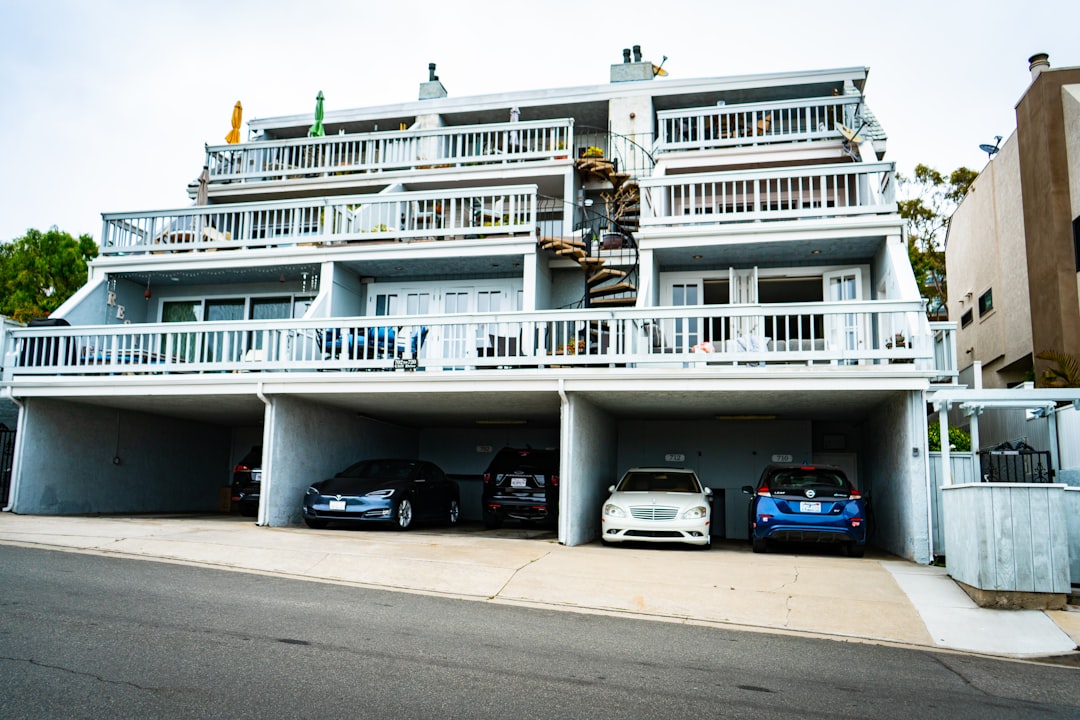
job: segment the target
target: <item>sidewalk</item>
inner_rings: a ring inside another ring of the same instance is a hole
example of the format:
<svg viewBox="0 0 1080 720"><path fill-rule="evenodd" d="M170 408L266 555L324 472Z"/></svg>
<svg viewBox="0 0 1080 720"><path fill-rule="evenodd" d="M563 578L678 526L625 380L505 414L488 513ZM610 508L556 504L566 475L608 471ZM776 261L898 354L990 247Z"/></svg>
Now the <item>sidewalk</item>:
<svg viewBox="0 0 1080 720"><path fill-rule="evenodd" d="M753 555L744 543L721 543L706 552L673 548L607 548L598 544L569 548L558 544L550 532L509 528L492 532L475 527L416 529L403 534L389 529L316 531L305 528L259 528L246 518L223 516L160 516L74 517L23 516L0 512L0 543L126 557L141 557L296 578L582 612L597 612L736 628L797 633L841 639L894 643L1015 657L1036 657L1073 652L1080 643L1080 606L1053 612L979 609L940 568L915 565L884 554L857 559L826 553Z"/></svg>

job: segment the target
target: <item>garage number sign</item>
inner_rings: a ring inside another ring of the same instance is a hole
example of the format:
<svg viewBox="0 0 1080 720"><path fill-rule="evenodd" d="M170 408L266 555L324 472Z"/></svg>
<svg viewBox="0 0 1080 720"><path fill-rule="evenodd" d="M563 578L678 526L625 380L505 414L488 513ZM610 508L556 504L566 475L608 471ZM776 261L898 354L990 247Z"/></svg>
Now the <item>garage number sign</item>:
<svg viewBox="0 0 1080 720"><path fill-rule="evenodd" d="M771 458L772 462L777 463L789 463L793 462L793 456L789 454L774 454Z"/></svg>
<svg viewBox="0 0 1080 720"><path fill-rule="evenodd" d="M685 454L677 453L671 453L665 455L665 462L681 462L685 461Z"/></svg>

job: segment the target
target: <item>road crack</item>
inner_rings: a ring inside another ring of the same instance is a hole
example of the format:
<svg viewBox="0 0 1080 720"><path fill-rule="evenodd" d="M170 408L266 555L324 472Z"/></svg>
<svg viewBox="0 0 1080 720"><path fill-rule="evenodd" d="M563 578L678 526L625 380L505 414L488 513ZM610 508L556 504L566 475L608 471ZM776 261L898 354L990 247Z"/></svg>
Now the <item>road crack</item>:
<svg viewBox="0 0 1080 720"><path fill-rule="evenodd" d="M32 658L19 658L7 656L0 656L0 660L4 660L19 663L24 663L42 668L56 670L78 676L91 678L99 682L111 685L126 686L137 690L151 692L158 692L161 688L141 686L137 684L125 681L113 680L91 673L72 669L64 666L54 665L38 661Z"/></svg>

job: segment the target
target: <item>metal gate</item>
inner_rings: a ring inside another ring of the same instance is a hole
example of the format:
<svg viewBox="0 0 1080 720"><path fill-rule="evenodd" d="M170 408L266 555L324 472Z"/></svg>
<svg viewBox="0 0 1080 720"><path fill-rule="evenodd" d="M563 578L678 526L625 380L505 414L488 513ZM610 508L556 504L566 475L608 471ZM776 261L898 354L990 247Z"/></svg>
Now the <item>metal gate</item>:
<svg viewBox="0 0 1080 720"><path fill-rule="evenodd" d="M16 431L8 428L0 422L0 508L8 505L8 495L11 482L11 474L14 457Z"/></svg>
<svg viewBox="0 0 1080 720"><path fill-rule="evenodd" d="M1051 464L1049 451L1036 451L1021 440L1014 443L1005 442L987 450L979 450L980 472L982 482L1033 483L1052 483L1055 474Z"/></svg>

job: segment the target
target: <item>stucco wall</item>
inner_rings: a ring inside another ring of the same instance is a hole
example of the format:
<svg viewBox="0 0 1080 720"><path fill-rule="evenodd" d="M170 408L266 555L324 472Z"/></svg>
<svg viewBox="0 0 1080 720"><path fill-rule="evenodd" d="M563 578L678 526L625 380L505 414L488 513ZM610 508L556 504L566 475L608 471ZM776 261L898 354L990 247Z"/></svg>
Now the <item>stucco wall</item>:
<svg viewBox="0 0 1080 720"><path fill-rule="evenodd" d="M1030 303L1028 291L1018 143L1014 134L1001 147L998 153L977 178L952 218L946 251L949 319L958 323L957 348L959 369L967 368L976 360L983 361L983 387L1002 388L1020 379L1015 368L1004 374L998 373L1032 353ZM978 298L989 288L992 292L994 309L985 316L979 317ZM960 328L961 315L972 309L972 324Z"/></svg>
<svg viewBox="0 0 1080 720"><path fill-rule="evenodd" d="M872 503L871 543L896 555L921 563L930 563L928 512L925 403L920 392L893 395L868 415L863 437L875 439L874 447L868 447L863 457L863 491Z"/></svg>
<svg viewBox="0 0 1080 720"><path fill-rule="evenodd" d="M268 442L264 444L262 496L259 523L274 526L285 526L302 522L301 507L304 492L311 483L328 478L353 463L366 458L391 457L417 458L418 443L415 430L358 417L356 413L289 397L273 397L266 433Z"/></svg>
<svg viewBox="0 0 1080 720"><path fill-rule="evenodd" d="M14 510L20 513L39 514L125 513L132 512L214 512L220 509L219 489L229 483L230 430L209 424L40 398L28 398L20 434L23 447Z"/></svg>

